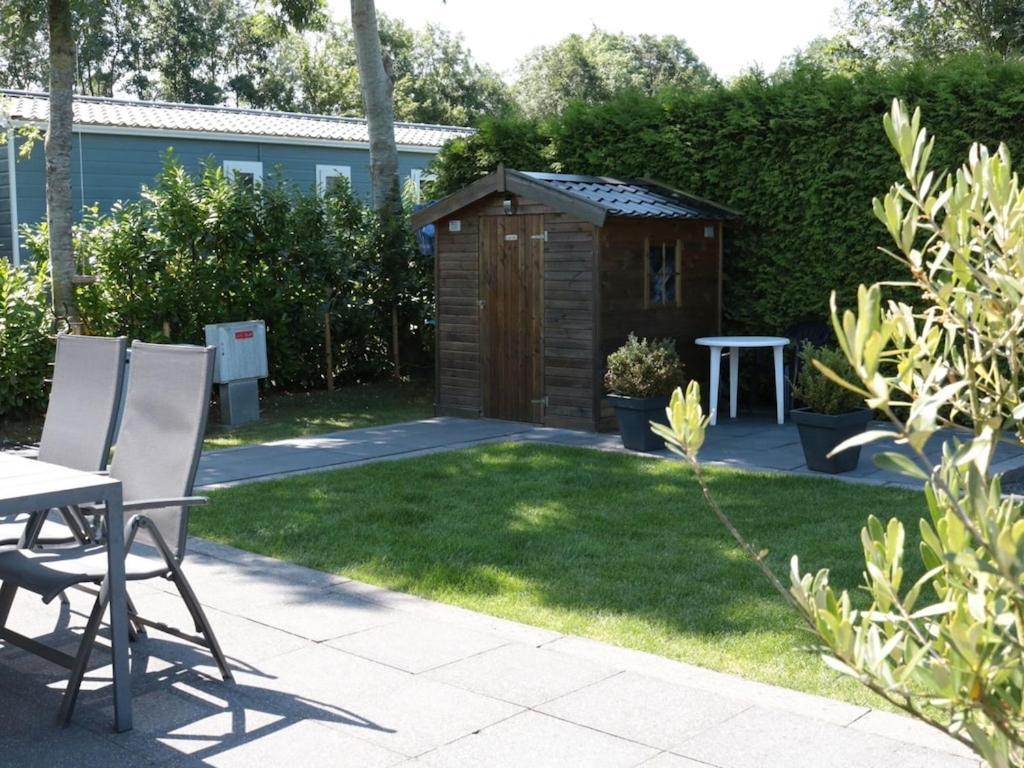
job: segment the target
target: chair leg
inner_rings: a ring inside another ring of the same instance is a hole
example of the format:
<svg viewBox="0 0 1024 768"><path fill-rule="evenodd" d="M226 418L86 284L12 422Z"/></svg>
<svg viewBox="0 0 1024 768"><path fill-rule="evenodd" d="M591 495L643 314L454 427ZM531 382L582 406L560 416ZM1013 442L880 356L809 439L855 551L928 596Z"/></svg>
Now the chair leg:
<svg viewBox="0 0 1024 768"><path fill-rule="evenodd" d="M128 615L129 615L129 641L134 643L141 637L146 637L146 632L144 625L138 621L139 613L130 596L126 595Z"/></svg>
<svg viewBox="0 0 1024 768"><path fill-rule="evenodd" d="M173 580L181 596L197 625L197 629L204 637L225 681L233 681L233 677L226 659L220 647L213 630L195 594L180 567L175 561L169 562L173 575Z"/></svg>
<svg viewBox="0 0 1024 768"><path fill-rule="evenodd" d="M59 725L65 726L69 724L86 670L91 653L108 601L106 590L101 589L88 620L76 657L71 669L71 674L62 701L58 715L57 721Z"/></svg>
<svg viewBox="0 0 1024 768"><path fill-rule="evenodd" d="M0 585L0 628L6 627L7 620L18 588L10 583L5 582Z"/></svg>

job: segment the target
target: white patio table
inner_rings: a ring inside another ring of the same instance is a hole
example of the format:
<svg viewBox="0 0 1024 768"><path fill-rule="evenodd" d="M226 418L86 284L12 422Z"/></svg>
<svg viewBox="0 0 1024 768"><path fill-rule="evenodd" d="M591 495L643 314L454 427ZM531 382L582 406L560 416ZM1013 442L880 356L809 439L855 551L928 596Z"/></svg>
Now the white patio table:
<svg viewBox="0 0 1024 768"><path fill-rule="evenodd" d="M128 646L128 621L126 600L124 530L121 483L116 479L0 452L0 515L4 516L85 503L104 503L106 507L110 623L113 666L114 726L118 732L129 730L132 725Z"/></svg>
<svg viewBox="0 0 1024 768"><path fill-rule="evenodd" d="M717 404L722 350L728 347L730 368L730 418L736 418L737 406L739 362L739 348L760 348L771 347L773 351L777 414L777 420L780 425L784 423L783 361L782 356L783 349L789 342L789 338L769 336L717 336L696 338L696 344L710 348L710 367L709 398L710 424L714 426L717 422L718 402Z"/></svg>

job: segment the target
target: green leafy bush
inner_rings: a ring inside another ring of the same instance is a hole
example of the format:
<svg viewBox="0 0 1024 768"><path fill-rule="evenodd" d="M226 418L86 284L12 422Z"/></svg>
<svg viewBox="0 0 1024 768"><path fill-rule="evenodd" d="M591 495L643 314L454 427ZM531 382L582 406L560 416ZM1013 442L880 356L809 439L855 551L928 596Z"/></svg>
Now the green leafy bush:
<svg viewBox="0 0 1024 768"><path fill-rule="evenodd" d="M922 576L909 583L905 528L897 517L884 523L871 513L861 534L866 568L863 589L871 600L866 611L858 608L848 591L833 586L827 569L805 574L793 556L788 590L765 563L765 553L744 538L704 482L697 458L708 421L701 411L699 388L692 381L685 395L677 389L670 405L670 427L654 426L672 449L689 459L712 509L779 593L793 606L815 637L817 649L831 667L854 678L896 706L969 746L992 768L1024 767L1024 500L1003 496L1001 477L994 470L997 446L1003 441L1024 442L1020 426L1024 413L1024 311L1020 295L1024 277L1024 192L1004 144L994 154L978 144L969 149L967 162L954 173L936 173L930 163L936 143L920 125L920 110L910 115L905 105L896 101L883 123L905 176L873 208L895 245L891 254L912 280L920 308L892 299L883 305L881 284L858 287L857 309L839 312L833 295L833 327L857 384L830 373L889 419L896 430L872 430L848 441L896 440L911 452L880 454L875 462L923 483L929 514L920 524ZM947 439L939 458L925 451L938 430L963 422L971 427Z"/></svg>
<svg viewBox="0 0 1024 768"><path fill-rule="evenodd" d="M831 415L849 412L864 407L863 398L849 389L843 387L824 374L814 364L815 360L847 381L852 382L856 380L854 372L842 351L837 348L826 346L817 347L806 341L799 351L800 365L796 379L793 383L793 394L804 406L817 413Z"/></svg>
<svg viewBox="0 0 1024 768"><path fill-rule="evenodd" d="M641 398L668 396L684 379L684 369L675 348L675 343L672 339L657 340L638 339L632 332L623 346L608 356L605 383L608 390L615 394Z"/></svg>
<svg viewBox="0 0 1024 768"><path fill-rule="evenodd" d="M170 156L153 186L144 188L140 199L115 205L108 214L91 208L75 228L74 243L79 273L98 276L98 282L77 289L79 308L87 334L119 334L150 341L202 343L207 323L252 319L266 320L270 386L303 389L321 386L325 377L325 312L330 309L335 376L340 380L368 380L391 372L392 303L398 301L401 338L407 350L423 347L425 321L431 302L430 269L413 246L411 235L390 233L375 214L344 189L322 197L274 180L256 189L226 179L219 169L207 168L194 177ZM38 257L46 253L45 224L27 232L26 241Z"/></svg>
<svg viewBox="0 0 1024 768"><path fill-rule="evenodd" d="M16 267L4 259L0 259L0 418L20 411L38 411L45 405L46 397L45 379L48 375L54 349L48 336L51 326L46 263Z"/></svg>
<svg viewBox="0 0 1024 768"><path fill-rule="evenodd" d="M739 210L744 217L726 228L724 271L724 318L727 332L780 335L797 322L828 316L828 290L835 287L843 304L855 300L857 283L903 278L897 263L879 255L875 246L885 233L870 211L870 200L900 172L899 164L877 141L877 116L896 95L924 108L938 136L933 159L948 166L958 162L973 141L994 144L1004 137L1013 153L1024 153L1024 65L1023 61L965 57L938 64L918 64L843 77L802 65L784 76L745 75L726 87L699 91L668 91L657 97L621 96L599 105L574 105L558 116L522 127L521 141L511 142L499 125L520 129L524 121L496 121L474 136L446 145L435 164L444 191L450 191L492 170L499 161L513 168L657 179Z"/></svg>

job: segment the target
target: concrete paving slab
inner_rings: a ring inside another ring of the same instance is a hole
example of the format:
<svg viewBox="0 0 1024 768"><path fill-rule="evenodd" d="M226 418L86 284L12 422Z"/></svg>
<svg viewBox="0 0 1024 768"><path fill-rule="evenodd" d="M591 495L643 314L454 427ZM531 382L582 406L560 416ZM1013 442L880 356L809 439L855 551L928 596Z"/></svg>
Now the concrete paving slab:
<svg viewBox="0 0 1024 768"><path fill-rule="evenodd" d="M534 707L590 685L618 673L617 669L556 651L519 644L509 644L427 672L426 677L495 698L528 707Z"/></svg>
<svg viewBox="0 0 1024 768"><path fill-rule="evenodd" d="M546 768L565 768L569 766L586 766L590 768L624 768L637 765L657 751L648 747L601 733L534 712L525 712L424 755L410 764L427 768Z"/></svg>
<svg viewBox="0 0 1024 768"><path fill-rule="evenodd" d="M893 713L871 710L849 725L851 729L865 733L882 736L928 749L946 752L961 757L973 757L972 751L960 742L922 722Z"/></svg>
<svg viewBox="0 0 1024 768"><path fill-rule="evenodd" d="M836 700L757 682L675 661L661 656L615 646L584 638L566 636L544 647L571 656L591 660L611 668L633 672L691 688L721 695L734 700L820 720L843 726L851 724L869 712L868 708Z"/></svg>
<svg viewBox="0 0 1024 768"><path fill-rule="evenodd" d="M824 722L758 707L754 707L685 740L671 750L674 754L719 765L723 768L903 768L896 755L903 754L909 761L916 756L902 749L902 745L880 736L870 736ZM932 752L932 759L941 757Z"/></svg>
<svg viewBox="0 0 1024 768"><path fill-rule="evenodd" d="M416 674L480 654L506 644L504 639L494 635L477 632L456 625L412 617L350 634L327 642L330 646L346 652Z"/></svg>
<svg viewBox="0 0 1024 768"><path fill-rule="evenodd" d="M438 450L446 450L515 435L530 430L533 425L495 420L473 420L440 417L387 426L340 431L316 436L275 441L271 443L205 452L201 459L196 480L196 487L217 486L361 463L368 460L390 458Z"/></svg>
<svg viewBox="0 0 1024 768"><path fill-rule="evenodd" d="M228 749L210 755L196 764L216 768L253 768L257 766L300 766L304 768L387 768L404 761L406 757L311 721L304 720L273 730L265 735L253 734L254 738L244 740Z"/></svg>
<svg viewBox="0 0 1024 768"><path fill-rule="evenodd" d="M720 768L714 764L693 760L675 755L669 752L663 752L650 760L641 764L638 768Z"/></svg>
<svg viewBox="0 0 1024 768"><path fill-rule="evenodd" d="M495 724L523 711L521 707L423 678L411 678L399 687L373 693L364 697L352 697L350 706L366 718L381 726L373 729L359 728L343 723L329 723L330 727L338 728L385 748L413 757Z"/></svg>
<svg viewBox="0 0 1024 768"><path fill-rule="evenodd" d="M539 706L537 710L575 723L664 750L668 750L694 735L737 716L751 705L710 693L677 685L631 672L624 672Z"/></svg>

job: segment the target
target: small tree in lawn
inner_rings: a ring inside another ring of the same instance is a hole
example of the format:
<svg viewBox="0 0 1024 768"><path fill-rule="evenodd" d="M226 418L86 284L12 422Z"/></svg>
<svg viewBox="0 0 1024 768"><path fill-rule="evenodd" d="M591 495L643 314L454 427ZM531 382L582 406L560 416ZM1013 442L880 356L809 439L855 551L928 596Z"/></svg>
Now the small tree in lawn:
<svg viewBox="0 0 1024 768"><path fill-rule="evenodd" d="M1000 478L991 471L996 447L1002 441L1023 440L1024 405L1024 195L1004 145L994 154L977 145L971 148L968 162L954 174L937 174L927 168L933 141L900 102L884 118L885 131L899 155L906 178L873 206L897 245L892 255L905 265L921 299L919 307L882 299L882 285L860 286L857 311L832 312L837 337L859 383L854 385L818 363L822 372L854 391L891 421L897 431L872 431L847 441L847 445L893 439L911 452L881 454L881 465L924 482L929 516L919 522L924 575L911 585L904 579L905 530L896 518L884 523L871 514L862 533L870 608L855 609L848 592L835 593L826 570L804 575L794 556L788 590L764 563L764 554L744 538L707 490L697 459L706 424L696 383L675 394L669 409L670 427L655 427L672 449L689 459L711 508L769 580L806 622L828 664L855 678L899 708L964 742L995 768L1024 765L1024 502L1002 496ZM939 428L966 424L970 430L947 444L937 465L923 451Z"/></svg>

